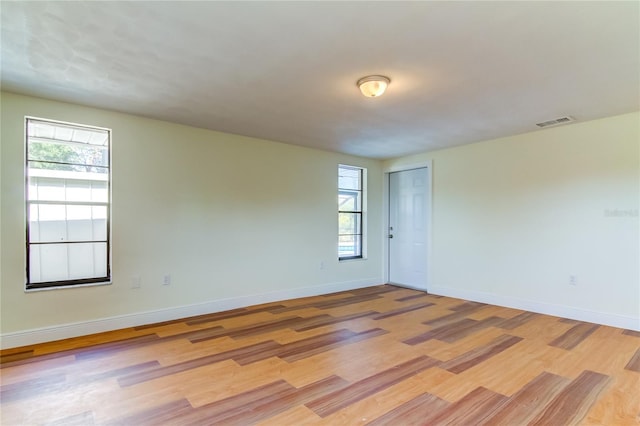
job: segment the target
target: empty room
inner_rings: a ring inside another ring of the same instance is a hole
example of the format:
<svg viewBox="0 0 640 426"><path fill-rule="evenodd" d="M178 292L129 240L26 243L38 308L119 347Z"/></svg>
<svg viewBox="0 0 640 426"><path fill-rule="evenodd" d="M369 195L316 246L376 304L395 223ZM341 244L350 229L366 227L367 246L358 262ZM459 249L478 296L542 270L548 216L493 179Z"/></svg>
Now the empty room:
<svg viewBox="0 0 640 426"><path fill-rule="evenodd" d="M0 160L0 424L5 425L507 425L640 425L640 1L548 2L182 1L1 1Z"/></svg>

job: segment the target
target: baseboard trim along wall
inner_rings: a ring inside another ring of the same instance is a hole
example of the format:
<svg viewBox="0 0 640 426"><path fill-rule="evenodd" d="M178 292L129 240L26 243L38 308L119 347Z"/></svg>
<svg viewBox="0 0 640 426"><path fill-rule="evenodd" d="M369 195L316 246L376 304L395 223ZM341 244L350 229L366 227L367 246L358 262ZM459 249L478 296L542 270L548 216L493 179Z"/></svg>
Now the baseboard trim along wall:
<svg viewBox="0 0 640 426"><path fill-rule="evenodd" d="M458 289L449 287L431 286L429 290L431 294L457 298L472 301L528 311L538 313L614 327L636 331L640 331L640 318L619 315L587 310L563 305L550 304L489 293Z"/></svg>
<svg viewBox="0 0 640 426"><path fill-rule="evenodd" d="M303 297L314 296L378 285L384 281L380 278L372 278L363 280L326 284L317 286L297 288L211 301L203 303L169 308L81 322L8 333L0 335L0 348L5 349L31 345L125 328L173 320L260 304Z"/></svg>

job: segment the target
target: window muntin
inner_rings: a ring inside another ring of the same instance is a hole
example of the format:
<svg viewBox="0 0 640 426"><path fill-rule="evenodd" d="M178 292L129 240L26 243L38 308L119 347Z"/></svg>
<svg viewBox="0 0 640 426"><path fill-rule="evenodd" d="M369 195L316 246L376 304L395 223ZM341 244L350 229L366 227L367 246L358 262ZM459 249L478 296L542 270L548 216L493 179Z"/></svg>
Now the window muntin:
<svg viewBox="0 0 640 426"><path fill-rule="evenodd" d="M92 127L31 118L26 119L26 248L27 252L26 289L110 282L110 130Z"/></svg>
<svg viewBox="0 0 640 426"><path fill-rule="evenodd" d="M363 182L364 169L352 166L340 165L338 172L338 254L339 260L354 259L363 257Z"/></svg>

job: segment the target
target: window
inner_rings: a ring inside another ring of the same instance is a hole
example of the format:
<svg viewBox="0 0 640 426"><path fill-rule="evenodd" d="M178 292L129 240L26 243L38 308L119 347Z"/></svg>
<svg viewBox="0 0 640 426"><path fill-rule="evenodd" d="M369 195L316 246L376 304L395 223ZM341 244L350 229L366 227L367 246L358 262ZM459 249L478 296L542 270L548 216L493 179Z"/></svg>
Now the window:
<svg viewBox="0 0 640 426"><path fill-rule="evenodd" d="M364 178L366 170L361 168L343 165L339 165L338 174L338 218L339 222L338 237L338 254L339 260L354 259L363 257L363 234Z"/></svg>
<svg viewBox="0 0 640 426"><path fill-rule="evenodd" d="M33 289L110 282L110 130L31 118L26 118L26 289Z"/></svg>

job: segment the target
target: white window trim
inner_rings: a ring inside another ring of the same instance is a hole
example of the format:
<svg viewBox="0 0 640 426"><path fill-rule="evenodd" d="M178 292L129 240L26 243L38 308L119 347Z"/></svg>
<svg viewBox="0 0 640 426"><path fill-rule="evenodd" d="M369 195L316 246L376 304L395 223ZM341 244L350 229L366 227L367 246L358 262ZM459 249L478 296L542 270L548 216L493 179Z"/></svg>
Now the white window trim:
<svg viewBox="0 0 640 426"><path fill-rule="evenodd" d="M353 257L340 258L339 247L337 247L337 258L340 263L347 262L354 262L367 260L368 256L368 246L367 242L368 236L368 229L367 222L368 218L367 209L368 205L367 168L360 166L342 163L338 164L338 172L341 167L356 169L361 170L361 186L362 198L361 221L362 231L361 238L362 236L361 247L361 256ZM336 186L337 191L340 191L339 182Z"/></svg>
<svg viewBox="0 0 640 426"><path fill-rule="evenodd" d="M23 251L25 270L25 281L24 292L27 293L43 291L60 290L74 288L101 286L112 284L113 270L112 266L113 261L112 214L112 129L98 126L58 120L33 116L24 116L24 159L23 164L25 175L24 198L24 216L25 242ZM30 285L28 279L29 273L27 269L29 264L28 258L29 254L28 228L29 228L27 208L29 208L28 191L28 179L29 175L28 170L28 126L30 121L37 121L68 126L88 128L107 132L108 136L108 176L107 180L108 184L107 189L108 196L107 209L107 266L106 277L102 280L90 282L80 282L72 283L76 280L64 280L52 285L38 286L37 283Z"/></svg>

